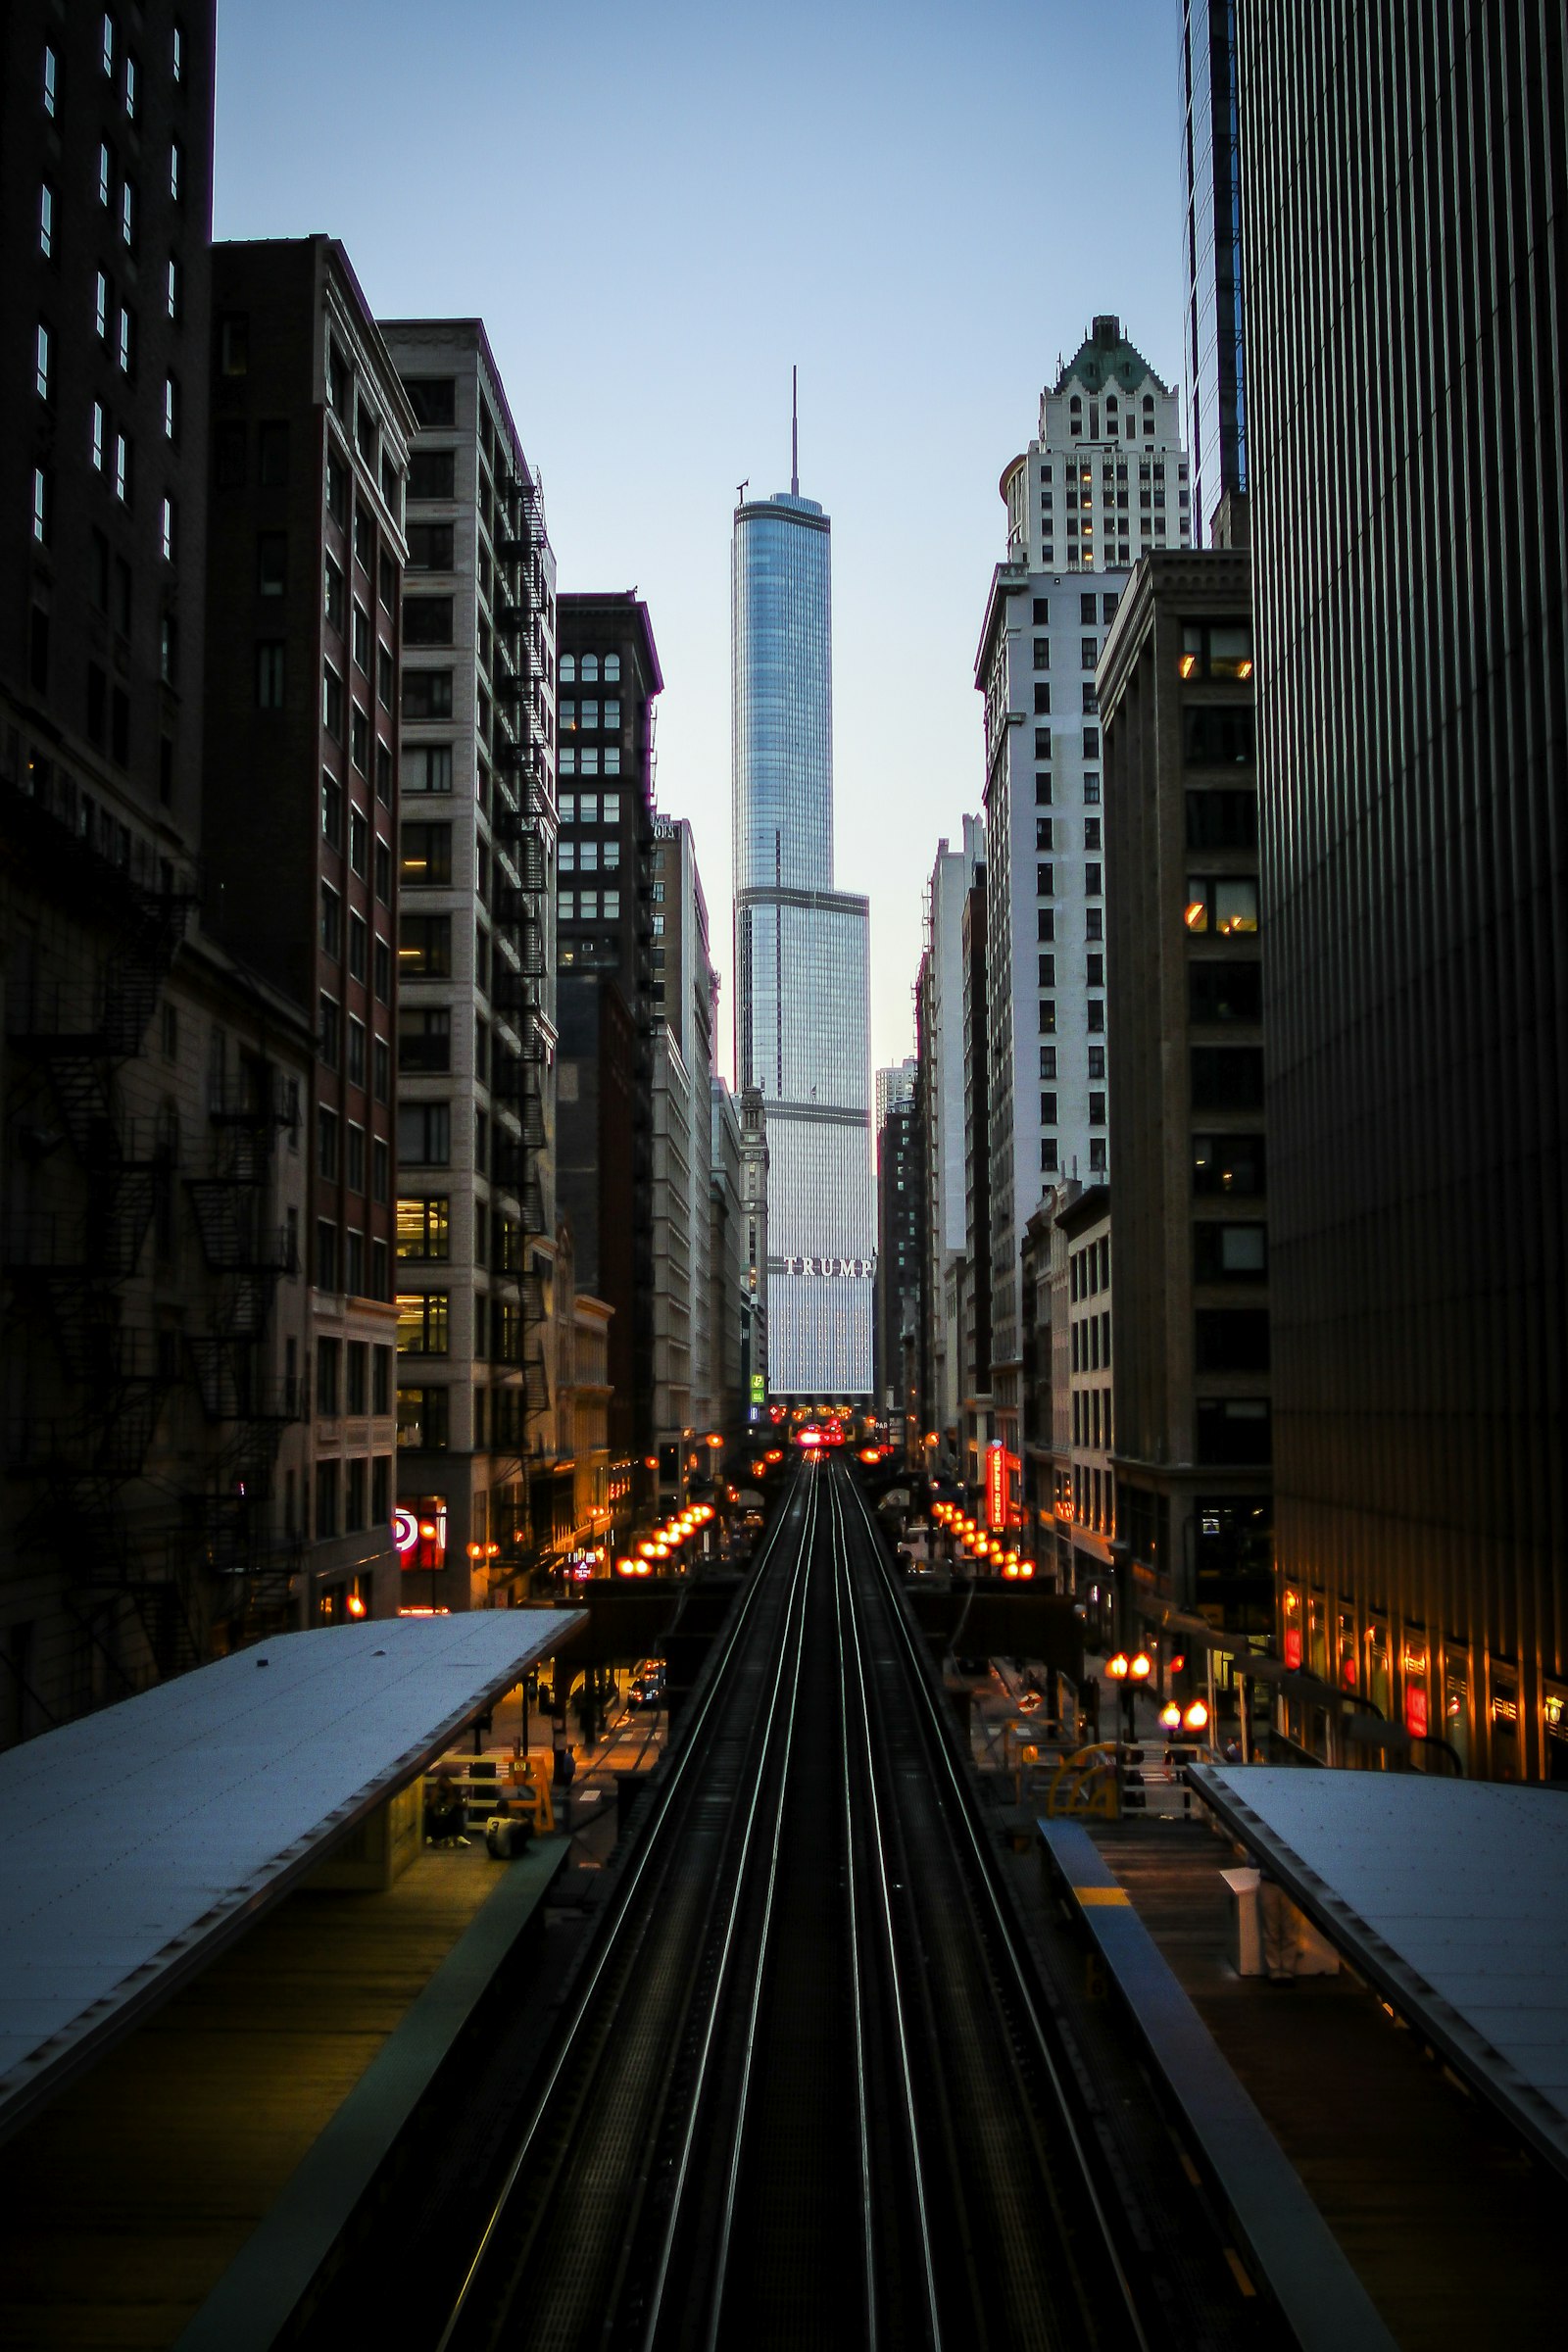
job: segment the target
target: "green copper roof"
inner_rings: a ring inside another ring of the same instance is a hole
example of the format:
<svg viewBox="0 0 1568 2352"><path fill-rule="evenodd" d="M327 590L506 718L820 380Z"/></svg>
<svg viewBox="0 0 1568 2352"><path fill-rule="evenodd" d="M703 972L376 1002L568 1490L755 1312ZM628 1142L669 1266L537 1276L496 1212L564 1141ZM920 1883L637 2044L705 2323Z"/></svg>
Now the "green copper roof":
<svg viewBox="0 0 1568 2352"><path fill-rule="evenodd" d="M1113 316L1097 318L1075 356L1062 369L1053 391L1061 395L1070 379L1076 377L1091 394L1109 388L1135 389L1151 377L1163 394L1170 389L1160 380L1135 346L1122 334L1119 319Z"/></svg>

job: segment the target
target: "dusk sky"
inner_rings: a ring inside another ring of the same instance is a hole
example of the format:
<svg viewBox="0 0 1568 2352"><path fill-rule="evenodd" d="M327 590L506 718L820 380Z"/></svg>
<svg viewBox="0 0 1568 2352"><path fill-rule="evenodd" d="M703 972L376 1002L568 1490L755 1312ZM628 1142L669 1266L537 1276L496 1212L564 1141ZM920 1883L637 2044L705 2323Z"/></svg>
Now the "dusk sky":
<svg viewBox="0 0 1568 2352"><path fill-rule="evenodd" d="M955 839L984 781L973 660L990 573L1004 545L998 475L1034 431L1040 387L1100 311L1111 311L1167 381L1180 371L1182 275L1174 0L1127 0L1103 12L1054 0L893 7L544 5L458 0L439 12L388 0L220 0L216 236L339 235L377 314L483 317L530 463L541 472L562 589L637 589L649 602L666 682L658 732L660 808L694 820L723 994L720 1061L730 1068L729 541L737 486L788 488L790 364L801 368L801 483L833 516L837 885L872 898L872 1055L878 1064L910 1052L923 888L942 833Z"/></svg>

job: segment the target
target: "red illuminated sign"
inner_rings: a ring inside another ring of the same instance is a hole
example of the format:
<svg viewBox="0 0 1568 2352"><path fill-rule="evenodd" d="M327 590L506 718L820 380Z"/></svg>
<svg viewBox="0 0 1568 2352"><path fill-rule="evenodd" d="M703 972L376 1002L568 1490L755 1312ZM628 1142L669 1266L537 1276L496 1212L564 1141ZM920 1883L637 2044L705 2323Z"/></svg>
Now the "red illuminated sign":
<svg viewBox="0 0 1568 2352"><path fill-rule="evenodd" d="M1284 1632L1283 1642L1285 1666L1290 1670L1298 1670L1302 1662L1302 1635L1299 1627L1287 1626Z"/></svg>
<svg viewBox="0 0 1568 2352"><path fill-rule="evenodd" d="M1407 1685L1404 1696L1405 1727L1413 1738L1426 1738L1428 1731L1428 1696L1425 1689L1417 1685Z"/></svg>
<svg viewBox="0 0 1568 2352"><path fill-rule="evenodd" d="M996 1441L988 1445L986 1467L986 1508L987 1524L998 1531L1005 1527L1007 1514L1006 1453L1002 1442Z"/></svg>

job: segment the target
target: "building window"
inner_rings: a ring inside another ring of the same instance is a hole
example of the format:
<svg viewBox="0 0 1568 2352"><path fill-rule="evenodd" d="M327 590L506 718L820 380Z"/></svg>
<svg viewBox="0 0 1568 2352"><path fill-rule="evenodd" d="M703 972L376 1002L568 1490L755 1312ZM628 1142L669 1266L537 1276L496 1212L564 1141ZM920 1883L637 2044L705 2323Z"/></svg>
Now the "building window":
<svg viewBox="0 0 1568 2352"><path fill-rule="evenodd" d="M57 205L56 193L50 183L43 181L40 186L38 227L40 252L45 259L53 259L56 236Z"/></svg>
<svg viewBox="0 0 1568 2352"><path fill-rule="evenodd" d="M315 1537L318 1542L337 1537L339 1530L339 1503L340 1464L337 1459L317 1461L315 1475Z"/></svg>
<svg viewBox="0 0 1568 2352"><path fill-rule="evenodd" d="M1254 1134L1197 1135L1192 1138L1194 1194L1200 1197L1223 1196L1253 1197L1263 1194L1265 1183L1265 1150L1262 1136Z"/></svg>
<svg viewBox="0 0 1568 2352"><path fill-rule="evenodd" d="M336 960L341 949L341 899L338 892L323 880L320 886L319 943L322 953Z"/></svg>
<svg viewBox="0 0 1568 2352"><path fill-rule="evenodd" d="M1194 1227L1194 1278L1200 1282L1222 1282L1236 1280L1261 1280L1266 1274L1266 1227L1260 1222L1242 1223L1200 1222Z"/></svg>
<svg viewBox="0 0 1568 2352"><path fill-rule="evenodd" d="M1263 1057L1260 1046L1193 1046L1190 1051L1192 1107L1196 1110L1251 1110L1263 1107Z"/></svg>
<svg viewBox="0 0 1568 2352"><path fill-rule="evenodd" d="M368 776L370 735L368 712L355 700L351 706L350 732L350 750L351 763L357 772Z"/></svg>
<svg viewBox="0 0 1568 2352"><path fill-rule="evenodd" d="M111 287L107 274L101 269L96 272L95 317L95 330L99 339L106 342L108 337L108 326L111 304Z"/></svg>
<svg viewBox="0 0 1568 2352"><path fill-rule="evenodd" d="M1085 866L1085 887L1086 895L1096 897L1102 894L1102 866L1097 862L1088 862Z"/></svg>
<svg viewBox="0 0 1568 2352"><path fill-rule="evenodd" d="M448 1352L450 1294L445 1291L400 1293L397 1297L397 1350L399 1354L444 1354Z"/></svg>
<svg viewBox="0 0 1568 2352"><path fill-rule="evenodd" d="M57 115L59 79L59 70L57 53L51 45L45 45L43 53L42 95L43 108L46 116L53 118Z"/></svg>
<svg viewBox="0 0 1568 2352"><path fill-rule="evenodd" d="M401 1103L398 1108L398 1158L400 1166L445 1166L450 1164L451 1136L450 1107L445 1102L419 1103Z"/></svg>
<svg viewBox="0 0 1568 2352"><path fill-rule="evenodd" d="M131 445L126 434L117 430L114 443L114 489L117 500L123 506L130 505L132 457Z"/></svg>
<svg viewBox="0 0 1568 2352"><path fill-rule="evenodd" d="M1250 708L1189 706L1183 712L1184 757L1188 765L1216 766L1251 765L1255 760L1254 713Z"/></svg>
<svg viewBox="0 0 1568 2352"><path fill-rule="evenodd" d="M1086 1029L1092 1033L1102 1033L1104 1029L1104 1004L1102 999L1090 999L1086 1005Z"/></svg>
<svg viewBox="0 0 1568 2352"><path fill-rule="evenodd" d="M399 1006L399 1063L403 1071L412 1074L445 1074L451 1068L451 1016L449 1008L443 1006L416 1007L404 1004Z"/></svg>
<svg viewBox="0 0 1568 2352"><path fill-rule="evenodd" d="M355 1016L350 1015L347 1024L347 1076L351 1084L362 1087L366 1084L366 1050L367 1032L364 1023Z"/></svg>
<svg viewBox="0 0 1568 2352"><path fill-rule="evenodd" d="M400 1259L447 1261L451 1253L450 1201L447 1197L400 1198L397 1206L397 1254Z"/></svg>
<svg viewBox="0 0 1568 2352"><path fill-rule="evenodd" d="M284 706L284 644L279 641L266 641L257 646L257 704L261 709L281 710Z"/></svg>
<svg viewBox="0 0 1568 2352"><path fill-rule="evenodd" d="M323 992L318 999L318 1043L319 1058L327 1067L337 1068L341 1052L340 1007L336 1000Z"/></svg>
<svg viewBox="0 0 1568 2352"><path fill-rule="evenodd" d="M1267 1400L1239 1398L1197 1399L1197 1457L1201 1464L1266 1465L1272 1457L1270 1408Z"/></svg>
<svg viewBox="0 0 1568 2352"><path fill-rule="evenodd" d="M1261 965L1254 961L1226 958L1209 961L1193 961L1189 967L1189 1016L1194 1023L1240 1021L1255 1022L1261 1019Z"/></svg>
<svg viewBox="0 0 1568 2352"><path fill-rule="evenodd" d="M1258 931L1258 900L1256 879L1250 876L1216 877L1188 876L1185 911L1186 928L1194 935L1213 933L1223 937L1253 935Z"/></svg>
<svg viewBox="0 0 1568 2352"><path fill-rule="evenodd" d="M171 322L179 322L182 312L182 275L180 264L176 257L171 256L167 264L166 282L166 314Z"/></svg>
<svg viewBox="0 0 1568 2352"><path fill-rule="evenodd" d="M177 442L179 435L180 404L178 379L171 372L166 375L164 391L164 427L166 439L172 444Z"/></svg>
<svg viewBox="0 0 1568 2352"><path fill-rule="evenodd" d="M318 1220L316 1250L316 1282L318 1289L327 1292L336 1292L338 1288L338 1229L331 1220Z"/></svg>
<svg viewBox="0 0 1568 2352"><path fill-rule="evenodd" d="M411 455L406 493L410 500L417 501L454 498L456 494L456 451L450 450L416 450Z"/></svg>
<svg viewBox="0 0 1568 2352"><path fill-rule="evenodd" d="M167 562L173 562L175 553L175 509L172 501L167 494L161 502L160 538L162 557Z"/></svg>
<svg viewBox="0 0 1568 2352"><path fill-rule="evenodd" d="M406 646L451 646L454 641L454 598L411 595L404 599L404 641Z"/></svg>
<svg viewBox="0 0 1568 2352"><path fill-rule="evenodd" d="M450 794L453 786L453 745L447 743L405 747L403 760L403 788L406 793L427 793Z"/></svg>
<svg viewBox="0 0 1568 2352"><path fill-rule="evenodd" d="M1102 1046L1090 1046L1087 1050L1087 1075L1091 1081L1103 1080L1105 1075L1105 1048Z"/></svg>
<svg viewBox="0 0 1568 2352"><path fill-rule="evenodd" d="M452 716L453 710L453 670L405 669L403 675L403 715L406 720L419 720Z"/></svg>
<svg viewBox="0 0 1568 2352"><path fill-rule="evenodd" d="M1055 1047L1041 1047L1040 1052L1040 1078L1054 1080L1057 1074L1056 1052Z"/></svg>
<svg viewBox="0 0 1568 2352"><path fill-rule="evenodd" d="M452 877L452 827L445 823L408 823L401 830L401 880L406 885L448 885Z"/></svg>
<svg viewBox="0 0 1568 2352"><path fill-rule="evenodd" d="M400 1388L397 1392L397 1445L399 1449L416 1450L445 1449L448 1444L448 1392L443 1388Z"/></svg>

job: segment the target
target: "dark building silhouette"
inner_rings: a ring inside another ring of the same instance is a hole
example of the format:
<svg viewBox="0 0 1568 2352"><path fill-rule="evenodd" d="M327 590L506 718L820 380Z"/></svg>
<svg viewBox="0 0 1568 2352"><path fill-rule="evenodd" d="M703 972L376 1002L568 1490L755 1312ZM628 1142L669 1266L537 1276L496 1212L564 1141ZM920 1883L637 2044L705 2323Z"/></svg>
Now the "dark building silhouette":
<svg viewBox="0 0 1568 2352"><path fill-rule="evenodd" d="M214 12L152 3L135 11L74 12L29 3L6 11L0 77L1 240L12 363L0 382L0 460L7 559L0 581L0 978L6 1025L0 1132L0 1746L284 1621L298 1621L303 1311L296 1244L303 1199L296 1143L309 1042L303 1014L200 930L195 913L201 832Z"/></svg>
<svg viewBox="0 0 1568 2352"><path fill-rule="evenodd" d="M991 1436L992 1333L991 1099L988 1047L986 865L976 863L963 909L964 1129L965 1209L964 1294L959 1308L960 1348L961 1475L976 1490L984 1475L984 1454Z"/></svg>
<svg viewBox="0 0 1568 2352"><path fill-rule="evenodd" d="M1238 0L1183 0L1180 70L1187 274L1186 352L1195 545L1206 543L1216 508L1225 494L1247 489L1246 393L1236 17Z"/></svg>
<svg viewBox="0 0 1568 2352"><path fill-rule="evenodd" d="M1136 570L1099 666L1105 775L1106 858L1116 881L1107 915L1107 1014L1111 1043L1111 1118L1118 1141L1114 1219L1116 1272L1111 1319L1116 1534L1126 1557L1127 1635L1144 1641L1171 1607L1261 1641L1273 1628L1267 1213L1262 1030L1263 936L1259 933L1250 560L1244 547L1148 556Z"/></svg>
<svg viewBox="0 0 1568 2352"><path fill-rule="evenodd" d="M1487 0L1468 10L1286 11L1241 0L1239 26L1250 490L1255 554L1278 1564L1285 1653L1493 1778L1568 1777L1564 1167L1568 715L1568 484L1562 417L1563 222L1568 216L1568 12ZM1324 1721L1298 1706L1295 1735L1321 1749Z"/></svg>
<svg viewBox="0 0 1568 2352"><path fill-rule="evenodd" d="M624 1517L654 1438L653 1010L655 700L663 682L647 605L630 592L562 594L558 601L560 771L558 1197L574 1232L578 1285L615 1308L609 1332L611 1481L617 1511Z"/></svg>
<svg viewBox="0 0 1568 2352"><path fill-rule="evenodd" d="M313 1461L309 1520L312 1579L328 1592L349 1580L397 1582L390 1526L395 1404L382 1369L400 1336L393 1302L395 1010L399 953L395 848L405 488L414 414L340 244L319 236L216 247L211 350L213 463L209 551L203 913L216 937L307 1009L318 1035L307 1114L309 1188L304 1238L311 1287Z"/></svg>

